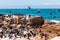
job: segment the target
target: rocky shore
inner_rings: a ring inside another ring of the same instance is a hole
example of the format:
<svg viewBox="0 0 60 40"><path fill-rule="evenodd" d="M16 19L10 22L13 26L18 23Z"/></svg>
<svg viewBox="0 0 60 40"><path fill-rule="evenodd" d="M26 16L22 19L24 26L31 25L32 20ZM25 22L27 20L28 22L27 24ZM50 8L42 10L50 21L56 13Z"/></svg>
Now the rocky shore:
<svg viewBox="0 0 60 40"><path fill-rule="evenodd" d="M59 38L60 34L60 23L53 22L48 20L45 20L43 17L39 16L41 17L36 17L29 15L28 16L24 15L0 15L0 40L53 40L51 39L58 36Z"/></svg>

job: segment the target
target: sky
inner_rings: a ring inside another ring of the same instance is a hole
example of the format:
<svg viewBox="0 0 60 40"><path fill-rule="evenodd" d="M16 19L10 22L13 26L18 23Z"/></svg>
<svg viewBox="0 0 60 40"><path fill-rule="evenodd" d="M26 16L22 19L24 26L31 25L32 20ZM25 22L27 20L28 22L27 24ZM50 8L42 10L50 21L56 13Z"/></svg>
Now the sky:
<svg viewBox="0 0 60 40"><path fill-rule="evenodd" d="M0 0L0 9L5 8L28 8L29 5L31 8L60 8L60 0Z"/></svg>

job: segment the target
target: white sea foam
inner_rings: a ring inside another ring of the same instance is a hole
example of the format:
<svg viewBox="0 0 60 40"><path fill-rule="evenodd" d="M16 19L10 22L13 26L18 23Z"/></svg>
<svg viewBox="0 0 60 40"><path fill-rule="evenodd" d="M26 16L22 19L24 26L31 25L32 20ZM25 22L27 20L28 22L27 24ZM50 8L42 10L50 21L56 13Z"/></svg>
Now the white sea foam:
<svg viewBox="0 0 60 40"><path fill-rule="evenodd" d="M7 16L9 15L4 15Z"/></svg>
<svg viewBox="0 0 60 40"><path fill-rule="evenodd" d="M60 23L60 21L56 20L49 20L52 22Z"/></svg>

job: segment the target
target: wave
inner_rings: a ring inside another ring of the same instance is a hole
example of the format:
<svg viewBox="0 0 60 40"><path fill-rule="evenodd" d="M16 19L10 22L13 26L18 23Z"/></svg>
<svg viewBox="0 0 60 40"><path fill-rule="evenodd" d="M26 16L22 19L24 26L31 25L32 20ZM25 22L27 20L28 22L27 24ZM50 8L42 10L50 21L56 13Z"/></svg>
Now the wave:
<svg viewBox="0 0 60 40"><path fill-rule="evenodd" d="M56 20L50 20L51 22L60 23L60 21Z"/></svg>

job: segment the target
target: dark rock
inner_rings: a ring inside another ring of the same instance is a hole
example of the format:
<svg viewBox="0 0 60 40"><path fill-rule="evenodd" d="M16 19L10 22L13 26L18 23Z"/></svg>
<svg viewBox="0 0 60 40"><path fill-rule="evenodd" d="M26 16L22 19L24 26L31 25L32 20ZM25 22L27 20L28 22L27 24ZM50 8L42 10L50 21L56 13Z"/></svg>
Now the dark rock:
<svg viewBox="0 0 60 40"><path fill-rule="evenodd" d="M31 30L30 32L34 38L36 35L36 33L33 33Z"/></svg>
<svg viewBox="0 0 60 40"><path fill-rule="evenodd" d="M1 39L2 37L2 35L0 35Z"/></svg>
<svg viewBox="0 0 60 40"><path fill-rule="evenodd" d="M9 26L9 29L13 29L13 26Z"/></svg>
<svg viewBox="0 0 60 40"><path fill-rule="evenodd" d="M41 25L41 27L44 23L44 18L42 17L35 17L31 19L30 22L31 22L30 25L32 26Z"/></svg>
<svg viewBox="0 0 60 40"><path fill-rule="evenodd" d="M2 22L1 24L0 22L0 29L3 25Z"/></svg>
<svg viewBox="0 0 60 40"><path fill-rule="evenodd" d="M26 19L21 20L20 18L18 21L18 24L22 24L26 25L27 23Z"/></svg>

